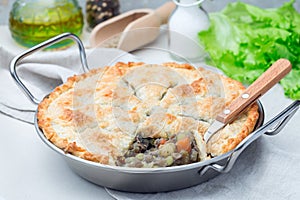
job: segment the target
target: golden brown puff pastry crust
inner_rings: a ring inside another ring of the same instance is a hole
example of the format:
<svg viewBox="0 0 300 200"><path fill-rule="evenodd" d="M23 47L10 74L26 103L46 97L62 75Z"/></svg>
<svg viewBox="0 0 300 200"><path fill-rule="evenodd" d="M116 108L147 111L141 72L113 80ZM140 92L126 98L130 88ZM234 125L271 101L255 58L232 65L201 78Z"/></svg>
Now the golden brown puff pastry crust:
<svg viewBox="0 0 300 200"><path fill-rule="evenodd" d="M197 69L188 64L167 63L160 65L150 65L142 63L118 63L114 66L95 69L87 73L70 77L67 82L58 87L39 104L37 115L38 125L48 140L66 152L84 159L105 164L115 165L116 158L124 154L135 137L137 133L142 134L146 137L166 137L171 134L176 134L181 131L192 131L201 152L201 160L206 159L208 154L215 156L228 152L238 145L253 129L258 118L258 107L255 103L250 107L233 122L226 126L213 136L206 146L203 141L203 135L216 116L220 112L245 89L242 84L234 80L199 67Z"/></svg>

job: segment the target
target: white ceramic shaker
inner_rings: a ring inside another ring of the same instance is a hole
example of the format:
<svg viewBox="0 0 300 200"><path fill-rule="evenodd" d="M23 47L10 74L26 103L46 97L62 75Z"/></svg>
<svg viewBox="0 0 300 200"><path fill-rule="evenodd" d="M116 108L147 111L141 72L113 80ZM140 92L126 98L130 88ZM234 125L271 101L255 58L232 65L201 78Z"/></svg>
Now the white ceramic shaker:
<svg viewBox="0 0 300 200"><path fill-rule="evenodd" d="M173 0L177 6L172 14L169 19L168 26L169 31L168 36L168 44L170 55L177 60L193 62L201 62L205 56L205 53L202 46L200 44L198 37L198 33L202 30L208 29L209 25L209 20L208 15L205 10L201 7L201 3L205 0Z"/></svg>

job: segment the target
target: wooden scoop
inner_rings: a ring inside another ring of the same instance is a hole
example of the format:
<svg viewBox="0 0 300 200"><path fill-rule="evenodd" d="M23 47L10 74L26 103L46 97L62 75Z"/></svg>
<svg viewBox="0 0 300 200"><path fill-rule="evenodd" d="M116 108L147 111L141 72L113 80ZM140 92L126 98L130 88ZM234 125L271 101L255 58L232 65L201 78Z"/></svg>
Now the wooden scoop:
<svg viewBox="0 0 300 200"><path fill-rule="evenodd" d="M159 29L162 24L166 24L170 15L176 6L173 2L167 2L162 6L155 10L147 9L137 9L124 13L99 24L92 30L90 37L90 43L91 47L114 47L126 51L131 51L136 49L155 40L159 34L160 29Z"/></svg>

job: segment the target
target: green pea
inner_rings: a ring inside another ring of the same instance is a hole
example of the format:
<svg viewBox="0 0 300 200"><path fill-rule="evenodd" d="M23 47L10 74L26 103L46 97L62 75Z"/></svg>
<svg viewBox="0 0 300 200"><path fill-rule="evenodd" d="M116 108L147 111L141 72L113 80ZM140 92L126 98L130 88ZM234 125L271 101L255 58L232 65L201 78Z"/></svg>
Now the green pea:
<svg viewBox="0 0 300 200"><path fill-rule="evenodd" d="M144 154L140 153L139 152L136 156L137 159L141 161L144 159Z"/></svg>
<svg viewBox="0 0 300 200"><path fill-rule="evenodd" d="M168 156L166 159L167 166L168 166L172 165L174 161L172 156Z"/></svg>

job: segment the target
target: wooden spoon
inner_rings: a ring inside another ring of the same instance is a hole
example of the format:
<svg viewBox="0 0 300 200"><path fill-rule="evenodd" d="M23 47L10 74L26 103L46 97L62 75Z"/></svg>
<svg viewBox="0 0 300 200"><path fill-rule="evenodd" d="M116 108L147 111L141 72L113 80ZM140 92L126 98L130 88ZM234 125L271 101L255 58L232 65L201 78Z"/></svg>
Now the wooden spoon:
<svg viewBox="0 0 300 200"><path fill-rule="evenodd" d="M160 29L159 29L162 24L166 24L170 15L176 6L173 2L167 2L162 6L155 10L147 9L137 9L124 13L99 24L92 30L90 37L90 43L91 47L96 47L107 46L107 43L111 43L111 46L126 51L131 51L136 49L155 40L159 34Z"/></svg>

